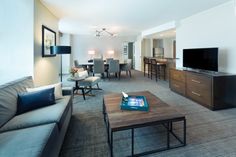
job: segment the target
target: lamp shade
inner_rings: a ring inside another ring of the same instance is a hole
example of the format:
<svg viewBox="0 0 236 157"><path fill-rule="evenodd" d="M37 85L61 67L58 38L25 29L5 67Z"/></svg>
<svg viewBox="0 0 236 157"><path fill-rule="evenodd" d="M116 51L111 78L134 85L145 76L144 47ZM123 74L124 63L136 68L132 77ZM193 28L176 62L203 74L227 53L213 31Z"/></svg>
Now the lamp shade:
<svg viewBox="0 0 236 157"><path fill-rule="evenodd" d="M71 46L51 46L50 49L51 53L54 54L71 54Z"/></svg>

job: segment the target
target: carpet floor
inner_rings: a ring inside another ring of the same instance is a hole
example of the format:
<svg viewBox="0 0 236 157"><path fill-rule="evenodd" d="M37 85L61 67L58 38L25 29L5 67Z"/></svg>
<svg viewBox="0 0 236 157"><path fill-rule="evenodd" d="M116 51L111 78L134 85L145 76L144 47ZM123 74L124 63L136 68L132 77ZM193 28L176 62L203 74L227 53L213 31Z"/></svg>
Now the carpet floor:
<svg viewBox="0 0 236 157"><path fill-rule="evenodd" d="M94 91L95 97L87 96L85 102L82 96L78 95L75 95L73 105L73 115L60 153L60 157L109 157L109 148L107 142L107 137L106 128L103 120L102 107L103 94L118 93L123 91L128 92L148 90L181 113L186 114L187 124L187 146L179 148L148 155L148 157L236 157L236 108L217 111L212 111L182 96L170 91L168 82L164 81L155 81L143 76L142 72L132 71L132 78L126 77L123 73L120 80L113 78L104 80L100 83L101 91ZM161 147L166 141L166 130L161 126L156 126L137 129L135 131L135 153L146 151ZM131 135L130 131L122 131L114 134L114 157L121 157L130 155L131 149ZM180 134L182 131L178 123L174 125L174 131ZM71 82L65 82L66 86L75 85ZM175 144L176 142L172 136L170 141Z"/></svg>

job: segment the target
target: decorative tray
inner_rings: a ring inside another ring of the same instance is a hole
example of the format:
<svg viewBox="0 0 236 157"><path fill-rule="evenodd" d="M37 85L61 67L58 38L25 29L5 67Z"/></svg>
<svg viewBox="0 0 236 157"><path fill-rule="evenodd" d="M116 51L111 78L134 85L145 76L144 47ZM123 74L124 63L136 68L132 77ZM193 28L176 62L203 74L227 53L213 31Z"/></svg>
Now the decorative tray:
<svg viewBox="0 0 236 157"><path fill-rule="evenodd" d="M129 95L128 97L128 94L125 98L123 95L122 99L120 107L121 107L121 110L130 110L143 111L147 111L149 110L149 106L148 104L145 96L135 96Z"/></svg>

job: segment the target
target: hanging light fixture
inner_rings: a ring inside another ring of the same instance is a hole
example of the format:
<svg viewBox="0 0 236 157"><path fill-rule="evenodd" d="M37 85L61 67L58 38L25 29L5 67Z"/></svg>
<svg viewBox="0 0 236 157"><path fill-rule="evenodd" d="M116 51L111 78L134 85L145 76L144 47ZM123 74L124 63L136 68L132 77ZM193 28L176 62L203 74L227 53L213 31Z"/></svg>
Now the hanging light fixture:
<svg viewBox="0 0 236 157"><path fill-rule="evenodd" d="M107 33L106 34L111 36L115 36L117 35L113 33L108 31L107 30L106 28L102 28L102 30L96 30L96 34L95 35L96 37L100 37L103 33Z"/></svg>

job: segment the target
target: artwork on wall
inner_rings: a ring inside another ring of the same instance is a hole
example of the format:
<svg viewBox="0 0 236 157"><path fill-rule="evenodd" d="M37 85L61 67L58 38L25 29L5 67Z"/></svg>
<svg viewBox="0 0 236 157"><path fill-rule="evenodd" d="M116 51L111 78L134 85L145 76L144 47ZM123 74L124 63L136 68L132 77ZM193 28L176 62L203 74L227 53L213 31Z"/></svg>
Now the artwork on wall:
<svg viewBox="0 0 236 157"><path fill-rule="evenodd" d="M51 57L56 56L56 54L52 54L50 50L50 46L55 46L56 44L56 32L47 27L43 25L42 26L42 56L45 57Z"/></svg>

